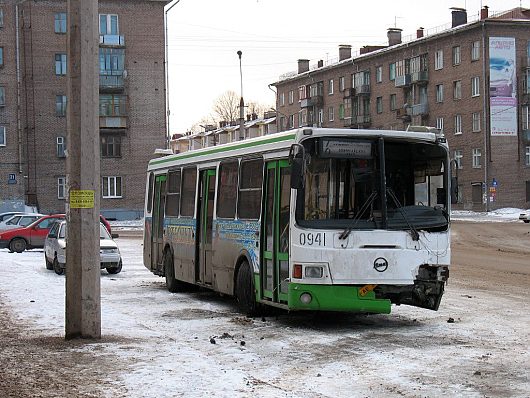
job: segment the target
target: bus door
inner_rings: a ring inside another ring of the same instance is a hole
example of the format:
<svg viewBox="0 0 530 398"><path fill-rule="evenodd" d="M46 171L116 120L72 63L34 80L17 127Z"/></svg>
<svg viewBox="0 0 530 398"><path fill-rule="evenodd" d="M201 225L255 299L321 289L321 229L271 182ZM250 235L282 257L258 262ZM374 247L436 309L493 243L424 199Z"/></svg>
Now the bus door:
<svg viewBox="0 0 530 398"><path fill-rule="evenodd" d="M151 241L151 268L152 270L156 269L163 270L163 247L164 249L163 234L164 225L166 184L167 176L165 175L158 175L155 179L152 218Z"/></svg>
<svg viewBox="0 0 530 398"><path fill-rule="evenodd" d="M199 192L199 203L197 215L197 226L196 243L197 251L196 255L197 259L196 278L198 282L205 284L212 284L212 248L213 216L215 189L216 171L214 169L200 171Z"/></svg>
<svg viewBox="0 0 530 398"><path fill-rule="evenodd" d="M266 167L265 188L263 211L262 235L264 240L262 247L264 248L260 269L261 291L262 298L277 302L287 303L289 268L289 229L290 207L290 189L291 169L286 159L268 162Z"/></svg>

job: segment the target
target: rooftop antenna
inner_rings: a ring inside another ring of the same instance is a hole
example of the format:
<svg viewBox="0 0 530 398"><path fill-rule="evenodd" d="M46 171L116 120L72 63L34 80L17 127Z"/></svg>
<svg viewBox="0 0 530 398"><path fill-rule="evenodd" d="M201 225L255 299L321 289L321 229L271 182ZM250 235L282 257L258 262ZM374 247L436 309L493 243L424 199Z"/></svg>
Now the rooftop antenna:
<svg viewBox="0 0 530 398"><path fill-rule="evenodd" d="M394 28L397 28L397 19L402 19L402 17L396 16L393 18L395 19L394 24Z"/></svg>

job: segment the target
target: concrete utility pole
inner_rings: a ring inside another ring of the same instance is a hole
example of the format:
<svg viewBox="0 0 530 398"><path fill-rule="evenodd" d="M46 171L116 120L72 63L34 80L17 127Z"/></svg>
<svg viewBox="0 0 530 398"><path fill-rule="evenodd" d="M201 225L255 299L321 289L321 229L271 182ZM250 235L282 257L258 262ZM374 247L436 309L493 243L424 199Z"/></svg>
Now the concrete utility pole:
<svg viewBox="0 0 530 398"><path fill-rule="evenodd" d="M98 111L99 107L98 22L98 0L68 0L68 23L67 44L68 74L67 97L67 144L68 152L66 162L68 189L67 221L68 229L66 256L67 260L66 273L66 339L80 338L101 338L100 271L99 245L100 173L99 130Z"/></svg>
<svg viewBox="0 0 530 398"><path fill-rule="evenodd" d="M244 140L245 135L244 132L244 109L243 90L242 69L242 65L241 61L242 55L242 51L238 50L237 53L239 58L240 68L241 95L240 100L240 104L239 109L240 107L239 129L239 140Z"/></svg>

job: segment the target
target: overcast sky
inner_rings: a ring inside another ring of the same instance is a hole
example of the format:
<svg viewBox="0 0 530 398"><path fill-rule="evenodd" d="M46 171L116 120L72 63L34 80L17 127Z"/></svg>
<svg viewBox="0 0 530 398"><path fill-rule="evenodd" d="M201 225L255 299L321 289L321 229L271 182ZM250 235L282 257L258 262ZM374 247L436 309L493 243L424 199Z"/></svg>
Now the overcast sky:
<svg viewBox="0 0 530 398"><path fill-rule="evenodd" d="M428 30L451 23L450 7L462 7L468 9L468 21L478 16L481 6L489 5L490 13L521 6L526 8L530 7L530 0L399 0L359 1L332 0L176 0L168 5L168 43L170 134L183 133L205 116L212 113L213 102L228 89L240 94L240 72L237 51L242 50L243 95L246 102L251 101L275 106L275 95L267 85L278 81L280 75L297 69L297 60L301 58L309 59L312 66L319 60L332 61L338 58L338 44L350 44L354 53L364 45L387 45L386 31L390 27L403 28L403 37L415 35L416 29L421 26Z"/></svg>

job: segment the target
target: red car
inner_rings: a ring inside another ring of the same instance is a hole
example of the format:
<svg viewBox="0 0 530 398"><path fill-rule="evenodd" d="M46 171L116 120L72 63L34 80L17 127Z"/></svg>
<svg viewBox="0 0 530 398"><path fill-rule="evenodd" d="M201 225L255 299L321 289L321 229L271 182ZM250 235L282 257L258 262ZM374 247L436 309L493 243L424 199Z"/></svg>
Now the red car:
<svg viewBox="0 0 530 398"><path fill-rule="evenodd" d="M20 253L27 249L36 248L42 248L44 245L44 241L51 227L57 220L61 220L65 218L65 214L55 214L53 215L44 216L26 227L9 230L0 233L0 249L7 248L12 252Z"/></svg>

